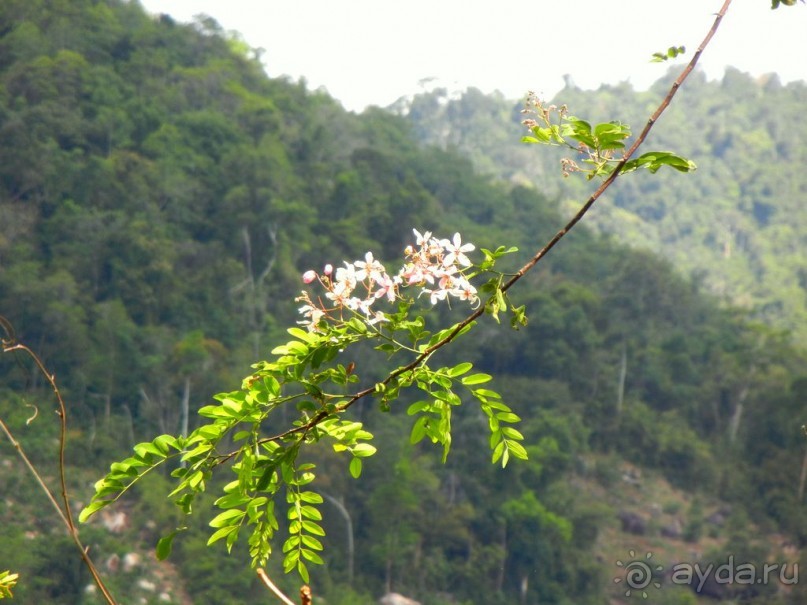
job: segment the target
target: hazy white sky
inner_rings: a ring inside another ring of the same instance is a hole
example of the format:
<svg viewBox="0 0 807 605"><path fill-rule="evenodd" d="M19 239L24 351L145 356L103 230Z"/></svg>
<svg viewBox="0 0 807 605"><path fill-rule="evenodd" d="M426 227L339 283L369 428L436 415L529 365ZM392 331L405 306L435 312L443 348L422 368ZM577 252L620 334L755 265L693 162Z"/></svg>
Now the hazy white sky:
<svg viewBox="0 0 807 605"><path fill-rule="evenodd" d="M686 45L688 61L710 27L723 0L495 0L197 0L139 0L148 12L171 14L176 20L187 21L200 12L214 17L224 29L239 31L251 46L265 49L264 62L269 76L305 77L310 88L324 87L348 109L359 110L370 104L385 106L404 95L419 91L421 79L436 78L451 90L474 86L486 92L497 90L516 100L529 89L550 97L562 87L564 74L570 74L576 84L586 89L627 80L642 89L666 73L667 65L648 62L651 55L673 45ZM807 79L807 4L771 11L769 0L735 0L701 63L709 78L719 78L728 64L755 75L776 72L784 82Z"/></svg>

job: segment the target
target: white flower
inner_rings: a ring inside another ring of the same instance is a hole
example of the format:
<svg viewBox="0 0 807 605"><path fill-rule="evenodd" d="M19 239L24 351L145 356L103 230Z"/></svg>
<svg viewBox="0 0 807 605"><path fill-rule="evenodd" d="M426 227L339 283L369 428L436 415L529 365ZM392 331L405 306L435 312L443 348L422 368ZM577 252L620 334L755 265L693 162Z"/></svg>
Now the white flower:
<svg viewBox="0 0 807 605"><path fill-rule="evenodd" d="M340 292L345 292L348 294L355 288L357 281L356 271L354 265L346 262L345 267L341 267L336 270L334 289L338 286L340 287Z"/></svg>
<svg viewBox="0 0 807 605"><path fill-rule="evenodd" d="M305 326L308 330L312 332L317 330L317 326L325 314L322 310L311 305L305 305L299 308L299 312L308 319L296 322L299 324Z"/></svg>
<svg viewBox="0 0 807 605"><path fill-rule="evenodd" d="M426 231L422 234L415 229L412 229L416 237L416 244L422 247L427 246L429 242L432 237L432 232Z"/></svg>
<svg viewBox="0 0 807 605"><path fill-rule="evenodd" d="M475 249L474 245L469 243L462 244L460 233L455 233L452 241L445 239L440 241L441 246L449 253L443 259L443 264L446 266L453 264L456 262L460 265L466 267L471 265L471 262L464 253L469 252Z"/></svg>
<svg viewBox="0 0 807 605"><path fill-rule="evenodd" d="M394 302L397 294L397 287L402 281L400 277L391 278L385 273L378 282L379 288L374 294L375 298L379 298L386 296L389 302Z"/></svg>
<svg viewBox="0 0 807 605"><path fill-rule="evenodd" d="M374 259L372 252L367 252L365 256L365 261L355 261L354 265L357 270L355 274L356 279L360 281L367 279L373 281L377 281L381 274L385 273L385 269L381 263Z"/></svg>
<svg viewBox="0 0 807 605"><path fill-rule="evenodd" d="M467 301L474 305L478 302L477 290L468 280L463 277L457 279L451 292L452 295L461 300Z"/></svg>
<svg viewBox="0 0 807 605"><path fill-rule="evenodd" d="M424 289L423 292L429 293L430 297L430 301L433 306L438 302L446 299L448 294L448 290L442 289L434 290L430 290Z"/></svg>

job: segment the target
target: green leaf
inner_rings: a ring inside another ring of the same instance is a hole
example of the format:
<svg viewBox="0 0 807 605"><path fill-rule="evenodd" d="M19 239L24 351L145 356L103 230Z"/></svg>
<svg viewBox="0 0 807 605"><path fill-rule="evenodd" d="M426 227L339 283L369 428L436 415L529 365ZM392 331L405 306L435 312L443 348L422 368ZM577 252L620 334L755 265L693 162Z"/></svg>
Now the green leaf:
<svg viewBox="0 0 807 605"><path fill-rule="evenodd" d="M315 504L319 504L324 502L323 497L319 494L315 492L308 491L306 492L301 492L299 495L301 500L308 503Z"/></svg>
<svg viewBox="0 0 807 605"><path fill-rule="evenodd" d="M298 341L289 341L286 345L287 351L294 354L298 357L303 357L308 354L310 349L305 343Z"/></svg>
<svg viewBox="0 0 807 605"><path fill-rule="evenodd" d="M285 573L290 573L296 566L299 560L300 555L298 550L295 549L287 553L284 559L283 567ZM285 553L285 546L284 551Z"/></svg>
<svg viewBox="0 0 807 605"><path fill-rule="evenodd" d="M207 542L207 546L209 546L221 539L226 537L233 533L238 531L239 526L235 525L227 526L220 528L213 534L211 536Z"/></svg>
<svg viewBox="0 0 807 605"><path fill-rule="evenodd" d="M308 570L304 563L300 559L297 562L297 571L304 583L308 584L310 583L310 579ZM303 551L304 555L307 551Z"/></svg>
<svg viewBox="0 0 807 605"><path fill-rule="evenodd" d="M468 386L486 383L492 380L492 376L488 374L484 373L479 373L464 377L461 380L463 385Z"/></svg>
<svg viewBox="0 0 807 605"><path fill-rule="evenodd" d="M528 319L525 311L526 307L523 305L519 307L512 307L511 327L517 330L519 329L519 326L526 326L528 323Z"/></svg>
<svg viewBox="0 0 807 605"><path fill-rule="evenodd" d="M670 46L666 52L657 52L652 54L651 62L663 62L676 57L686 52L686 48L683 46ZM774 5L779 1L786 1L788 2L796 0L774 0Z"/></svg>
<svg viewBox="0 0 807 605"><path fill-rule="evenodd" d="M318 521L322 521L322 516L319 510L309 505L303 505L300 510L301 510L302 517L313 520Z"/></svg>
<svg viewBox="0 0 807 605"><path fill-rule="evenodd" d="M248 495L238 492L234 492L225 495L217 499L214 503L216 506L222 509L228 509L243 505L250 501L250 497Z"/></svg>
<svg viewBox="0 0 807 605"><path fill-rule="evenodd" d="M502 427L501 430L502 434L509 439L522 440L524 439L523 435L517 430L511 427Z"/></svg>
<svg viewBox="0 0 807 605"><path fill-rule="evenodd" d="M637 158L629 161L622 168L621 173L627 173L642 167L647 168L651 173L655 173L663 166L668 166L680 172L690 172L697 168L694 162L670 152L661 152L656 151L643 154Z"/></svg>
<svg viewBox="0 0 807 605"><path fill-rule="evenodd" d="M506 442L506 446L509 452L515 457L524 460L528 460L528 455L526 449L519 443L515 441L508 441Z"/></svg>
<svg viewBox="0 0 807 605"><path fill-rule="evenodd" d="M365 323L357 318L353 317L347 322L350 327L356 332L360 334L367 334L368 329Z"/></svg>
<svg viewBox="0 0 807 605"><path fill-rule="evenodd" d="M501 399L501 395L497 392L493 390L482 388L472 390L473 395L479 398L496 399ZM509 411L509 408L503 404L499 404L497 409L501 409L505 411Z"/></svg>
<svg viewBox="0 0 807 605"><path fill-rule="evenodd" d="M407 410L407 414L411 416L415 414L429 409L432 403L425 401L419 401L410 405Z"/></svg>
<svg viewBox="0 0 807 605"><path fill-rule="evenodd" d="M507 304L504 295L503 291L499 288L497 288L496 293L496 302L499 309L507 310Z"/></svg>
<svg viewBox="0 0 807 605"><path fill-rule="evenodd" d="M302 329L298 327L292 327L286 330L289 334L309 344L313 343L317 340L317 336L314 334Z"/></svg>
<svg viewBox="0 0 807 605"><path fill-rule="evenodd" d="M115 462L110 465L111 474L124 477L133 477L138 475L138 471L129 464L125 462Z"/></svg>
<svg viewBox="0 0 807 605"><path fill-rule="evenodd" d="M246 513L245 511L238 509L229 509L214 517L209 523L210 526L215 528L236 525Z"/></svg>
<svg viewBox="0 0 807 605"><path fill-rule="evenodd" d="M169 453L169 448L173 448L179 450L180 448L178 447L177 440L173 435L164 434L155 438L152 442L159 450L163 457Z"/></svg>
<svg viewBox="0 0 807 605"><path fill-rule="evenodd" d="M359 458L353 458L349 465L349 471L351 475L354 479L358 479L360 477L362 470L362 460Z"/></svg>
<svg viewBox="0 0 807 605"><path fill-rule="evenodd" d="M185 515L190 515L192 512L192 506L194 498L194 494L190 493L186 493L174 502L182 510Z"/></svg>
<svg viewBox="0 0 807 605"><path fill-rule="evenodd" d="M312 536L305 533L302 537L302 543L309 548L316 550L323 550L323 546L321 542Z"/></svg>
<svg viewBox="0 0 807 605"><path fill-rule="evenodd" d="M180 530L176 530L159 539L155 551L156 557L160 562L166 559L170 556L172 549L172 544L173 540Z"/></svg>
<svg viewBox="0 0 807 605"><path fill-rule="evenodd" d="M360 458L372 456L376 453L377 449L373 446L367 443L359 443L350 450L354 457Z"/></svg>
<svg viewBox="0 0 807 605"><path fill-rule="evenodd" d="M204 488L203 480L204 478L204 473L200 470L196 470L187 480L188 484L190 488L195 489L201 486L202 491Z"/></svg>
<svg viewBox="0 0 807 605"><path fill-rule="evenodd" d="M501 462L502 468L505 468L509 460L509 450L505 449L502 454Z"/></svg>
<svg viewBox="0 0 807 605"><path fill-rule="evenodd" d="M201 416L212 418L225 418L230 416L220 405L207 405L209 406L204 406L198 410L197 414Z"/></svg>
<svg viewBox="0 0 807 605"><path fill-rule="evenodd" d="M505 452L505 441L500 441L495 447L492 453L492 463L496 464L495 463L502 457Z"/></svg>
<svg viewBox="0 0 807 605"><path fill-rule="evenodd" d="M104 500L95 500L82 510L79 516L79 522L82 523L86 522L89 517L112 502Z"/></svg>
<svg viewBox="0 0 807 605"><path fill-rule="evenodd" d="M520 417L515 414L511 412L500 412L495 414L495 416L498 420L502 422L515 423L521 421Z"/></svg>
<svg viewBox="0 0 807 605"><path fill-rule="evenodd" d="M421 441L425 436L427 431L427 427L429 420L427 416L420 416L413 425L410 435L410 444L415 444Z"/></svg>
<svg viewBox="0 0 807 605"><path fill-rule="evenodd" d="M572 125L578 133L591 133L591 127L590 123L586 121L573 116L568 116L568 123Z"/></svg>
<svg viewBox="0 0 807 605"><path fill-rule="evenodd" d="M134 446L134 450L136 454L146 459L147 454L152 454L157 456L161 458L165 458L165 453L161 451L157 446L150 442L146 442L144 443L140 443Z"/></svg>
<svg viewBox="0 0 807 605"><path fill-rule="evenodd" d="M435 391L432 393L437 400L444 401L450 405L457 406L462 403L460 397L453 392L449 390L445 391L439 390L441 391Z"/></svg>
<svg viewBox="0 0 807 605"><path fill-rule="evenodd" d="M302 549L301 553L304 558L316 564L320 565L324 565L324 560L315 552L311 550L306 549Z"/></svg>
<svg viewBox="0 0 807 605"><path fill-rule="evenodd" d="M312 521L306 520L302 520L302 526L304 530L311 534L322 536L325 536L325 531L317 524Z"/></svg>

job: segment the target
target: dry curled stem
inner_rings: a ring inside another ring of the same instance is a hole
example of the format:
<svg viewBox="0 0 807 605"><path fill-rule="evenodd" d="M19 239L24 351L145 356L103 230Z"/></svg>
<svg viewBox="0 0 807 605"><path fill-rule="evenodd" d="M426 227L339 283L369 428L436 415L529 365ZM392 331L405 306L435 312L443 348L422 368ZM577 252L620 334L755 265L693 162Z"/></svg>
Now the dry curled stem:
<svg viewBox="0 0 807 605"><path fill-rule="evenodd" d="M83 561L104 598L109 605L116 605L116 602L104 583L94 563L89 555L89 550L81 541L72 514L67 486L65 460L67 425L66 407L54 375L49 372L38 355L27 346L17 341L11 323L0 315L0 325L6 333L6 337L1 340L3 353L21 351L30 356L37 368L46 379L54 392L59 407L57 413L60 419L59 456L58 466L62 500L61 506L25 452L18 440L14 438L7 425L0 420L0 427L44 492L47 498L56 511L81 555Z"/></svg>

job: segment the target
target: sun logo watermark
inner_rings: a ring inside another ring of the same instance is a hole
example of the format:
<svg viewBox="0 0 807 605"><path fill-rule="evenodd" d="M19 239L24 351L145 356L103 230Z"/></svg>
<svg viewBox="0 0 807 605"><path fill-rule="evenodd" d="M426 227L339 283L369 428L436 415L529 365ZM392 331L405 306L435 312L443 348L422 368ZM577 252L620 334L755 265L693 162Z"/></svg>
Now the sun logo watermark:
<svg viewBox="0 0 807 605"><path fill-rule="evenodd" d="M650 551L645 554L644 559L636 559L636 552L629 549L628 554L631 560L626 563L620 560L616 560L616 566L624 569L623 575L614 578L614 583L618 584L624 581L626 589L625 596L630 597L633 595L640 596L645 599L649 597L646 589L652 586L657 589L661 589L661 583L654 580L653 576L654 572L661 573L664 568L660 565L653 565L651 560L653 555Z"/></svg>

